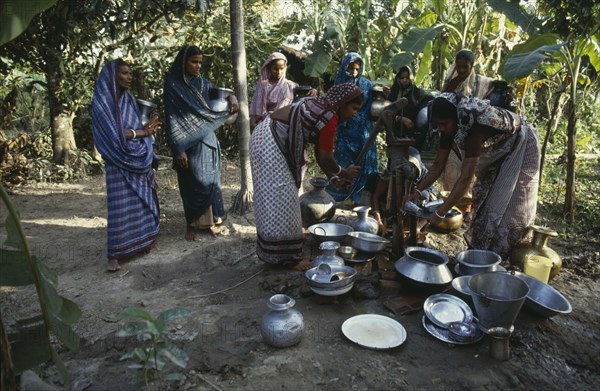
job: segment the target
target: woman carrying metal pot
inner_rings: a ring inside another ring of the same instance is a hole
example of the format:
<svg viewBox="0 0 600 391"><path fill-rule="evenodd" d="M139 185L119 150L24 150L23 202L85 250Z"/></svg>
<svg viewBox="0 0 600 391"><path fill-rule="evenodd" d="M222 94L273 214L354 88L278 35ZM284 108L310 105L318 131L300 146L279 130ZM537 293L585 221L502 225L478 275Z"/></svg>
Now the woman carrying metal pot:
<svg viewBox="0 0 600 391"><path fill-rule="evenodd" d="M358 175L361 167L352 165L345 167L337 163L333 156L333 146L338 124L351 118L358 112L364 102L363 92L357 85L345 83L333 86L324 96L305 98L291 105L277 110L267 117L255 128L250 140L250 157L254 189L253 201L257 236L257 254L261 260L269 264L286 266L296 270L308 270L312 262L302 259L303 237L299 192L307 162L305 152L308 143L315 144L315 156L318 164L331 180L334 185L342 187Z"/></svg>
<svg viewBox="0 0 600 391"><path fill-rule="evenodd" d="M108 271L114 272L120 269L119 261L151 249L159 233L159 208L156 193L156 181L152 167L155 154L152 145L152 136L160 129L161 123L157 115L153 116L143 125L136 100L129 91L132 81L132 71L130 65L120 58L109 62L103 67L95 86L92 101L92 115L94 142L105 162L108 217L107 218Z"/></svg>
<svg viewBox="0 0 600 391"><path fill-rule="evenodd" d="M437 223L464 196L472 180L476 178L473 190L473 208L471 225L465 236L471 248L494 251L506 259L510 248L523 238L527 228L534 222L536 211L540 152L537 131L524 118L504 109L490 105L488 101L451 93L445 93L431 101L431 119L441 133L440 145L435 161L414 192L405 200L414 200L421 196L419 191L434 183L440 176L446 164L450 151L456 147L460 153L463 165L456 184L443 204L427 218L431 223Z"/></svg>
<svg viewBox="0 0 600 391"><path fill-rule="evenodd" d="M196 237L196 229L206 229L215 237L220 232L216 225L222 222L225 216L220 180L221 172L221 150L215 131L224 124L230 114L238 111L238 101L232 93L228 97L230 110L214 111L209 104L210 90L217 87L211 82L200 75L204 53L196 46L185 45L178 53L165 78L163 96L166 115L166 128L174 162L173 167L177 172L180 193L183 203L186 221L185 239L192 242Z"/></svg>

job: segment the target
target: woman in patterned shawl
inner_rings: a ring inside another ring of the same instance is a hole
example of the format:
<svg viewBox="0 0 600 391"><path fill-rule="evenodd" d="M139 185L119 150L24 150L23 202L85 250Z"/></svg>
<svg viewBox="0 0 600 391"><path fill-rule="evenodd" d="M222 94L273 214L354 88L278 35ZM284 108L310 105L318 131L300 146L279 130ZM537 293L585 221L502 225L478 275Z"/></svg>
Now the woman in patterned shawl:
<svg viewBox="0 0 600 391"><path fill-rule="evenodd" d="M350 180L358 174L360 167L351 165L344 168L337 163L333 156L333 145L338 123L350 119L357 113L364 101L362 90L353 84L339 84L332 87L325 96L305 98L289 106L279 109L268 116L255 128L250 141L250 157L254 188L254 210L257 233L257 253L260 259L269 264L287 266L297 270L307 270L310 266L310 261L302 261L303 236L300 205L298 194L300 189L306 164L305 151L307 143L315 143L315 157L320 167L336 185L343 186L343 182L332 177L337 177Z"/></svg>
<svg viewBox="0 0 600 391"><path fill-rule="evenodd" d="M353 83L363 91L365 102L357 115L346 121L342 122L338 126L334 157L341 165L346 166L354 163L364 145L371 134L372 123L369 117L372 100L372 90L374 83L362 76L364 69L364 60L356 53L350 52L344 58L340 66L334 85L342 83ZM362 168L358 178L355 194L350 194L350 190L333 186L328 186L327 191L338 201L342 201L351 196L354 203L360 203L360 191L364 186L369 175L378 171L376 144L373 142L362 163Z"/></svg>
<svg viewBox="0 0 600 391"><path fill-rule="evenodd" d="M230 111L213 111L208 104L210 90L216 87L208 80L200 77L200 73L203 55L199 47L186 45L178 53L166 76L163 93L167 124L167 132L174 160L173 168L177 171L179 187L186 219L186 230L185 239L191 241L196 239L196 229L209 229L213 236L217 236L219 232L215 225L221 222L225 215L220 181L221 171L221 154L220 147L215 131L223 125L229 114L238 111L238 102L233 94L229 95Z"/></svg>
<svg viewBox="0 0 600 391"><path fill-rule="evenodd" d="M437 156L427 175L416 188L420 191L436 180L440 175L453 146L457 146L463 159L462 170L454 188L445 201L436 212L429 217L430 222L435 222L449 211L464 195L473 177L477 177L473 191L474 208L471 224L466 238L471 248L489 250L496 252L506 259L510 248L520 240L526 232L526 228L534 222L536 211L540 152L537 131L522 117L502 108L491 106L488 101L455 94L445 93L433 100L431 110L433 120L442 134ZM409 198L418 198L416 192Z"/></svg>
<svg viewBox="0 0 600 391"><path fill-rule="evenodd" d="M140 113L134 97L129 91L132 79L131 68L125 61L118 59L105 64L100 74L95 87L92 100L92 113L94 142L105 162L108 217L107 221L108 263L107 270L115 271L120 269L119 260L150 249L159 233L159 208L156 193L156 182L152 168L154 153L152 146L152 135L160 128L160 122L156 115L142 127Z"/></svg>

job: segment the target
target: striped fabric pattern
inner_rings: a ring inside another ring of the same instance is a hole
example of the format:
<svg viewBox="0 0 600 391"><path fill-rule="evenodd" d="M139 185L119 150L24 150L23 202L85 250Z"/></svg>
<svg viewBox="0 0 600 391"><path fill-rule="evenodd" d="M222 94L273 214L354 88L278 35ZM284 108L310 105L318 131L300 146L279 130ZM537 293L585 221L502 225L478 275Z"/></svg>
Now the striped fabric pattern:
<svg viewBox="0 0 600 391"><path fill-rule="evenodd" d="M156 193L156 182L151 166L154 155L151 137L146 137L127 140L125 136L125 129L141 129L140 114L134 97L126 90L117 102L117 61L111 61L104 66L95 87L92 103L92 111L94 142L105 161L108 217L107 222L107 250L108 259L118 259L136 254L149 248L155 240L159 232L159 209Z"/></svg>

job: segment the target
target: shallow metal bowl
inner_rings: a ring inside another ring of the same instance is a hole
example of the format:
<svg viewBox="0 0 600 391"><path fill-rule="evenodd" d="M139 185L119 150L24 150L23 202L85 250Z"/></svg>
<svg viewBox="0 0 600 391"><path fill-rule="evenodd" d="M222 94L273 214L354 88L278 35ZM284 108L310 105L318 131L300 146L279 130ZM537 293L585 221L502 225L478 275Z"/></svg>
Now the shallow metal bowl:
<svg viewBox="0 0 600 391"><path fill-rule="evenodd" d="M350 232L346 235L350 238L350 245L354 248L358 250L367 252L372 253L378 252L383 250L390 241L387 239L381 236L365 232Z"/></svg>
<svg viewBox="0 0 600 391"><path fill-rule="evenodd" d="M357 251L356 249L350 246L342 246L337 250L337 254L343 258L348 259L352 259L356 255Z"/></svg>
<svg viewBox="0 0 600 391"><path fill-rule="evenodd" d="M471 322L452 322L448 324L449 335L453 339L460 342L469 342L473 340L478 337L479 331L475 323Z"/></svg>
<svg viewBox="0 0 600 391"><path fill-rule="evenodd" d="M452 286L454 290L458 292L459 296L465 300L471 300L471 291L468 285L468 283L471 277L472 276L469 275L457 277L452 280Z"/></svg>
<svg viewBox="0 0 600 391"><path fill-rule="evenodd" d="M529 287L529 292L523 305L526 310L539 316L548 318L560 314L567 314L572 311L572 307L570 303L561 293L551 286L536 278L520 272L514 272L516 276L523 280Z"/></svg>
<svg viewBox="0 0 600 391"><path fill-rule="evenodd" d="M308 227L308 232L320 243L327 241L335 241L341 244L348 233L353 231L352 227L348 225L336 223L318 223Z"/></svg>
<svg viewBox="0 0 600 391"><path fill-rule="evenodd" d="M335 275L339 278L331 281L316 281L319 272L317 267L313 267L305 272L305 277L307 278L309 287L321 290L338 290L354 283L358 272L352 267L347 266L329 265L331 269L331 276Z"/></svg>
<svg viewBox="0 0 600 391"><path fill-rule="evenodd" d="M471 275L493 270L494 266L499 265L502 259L497 253L487 250L473 249L460 252L456 257L456 261L458 262L461 274L466 275Z"/></svg>

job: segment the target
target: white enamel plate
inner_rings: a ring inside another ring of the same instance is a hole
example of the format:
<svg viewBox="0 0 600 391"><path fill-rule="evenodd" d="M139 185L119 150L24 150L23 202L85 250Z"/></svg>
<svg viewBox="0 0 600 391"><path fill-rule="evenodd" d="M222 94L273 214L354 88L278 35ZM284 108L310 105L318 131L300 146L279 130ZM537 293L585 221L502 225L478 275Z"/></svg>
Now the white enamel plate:
<svg viewBox="0 0 600 391"><path fill-rule="evenodd" d="M406 330L400 323L395 320L385 316L374 314L363 314L347 319L342 325L342 332L348 339L357 344L368 348L377 349L388 349L396 347L400 345L406 340L407 336Z"/></svg>

